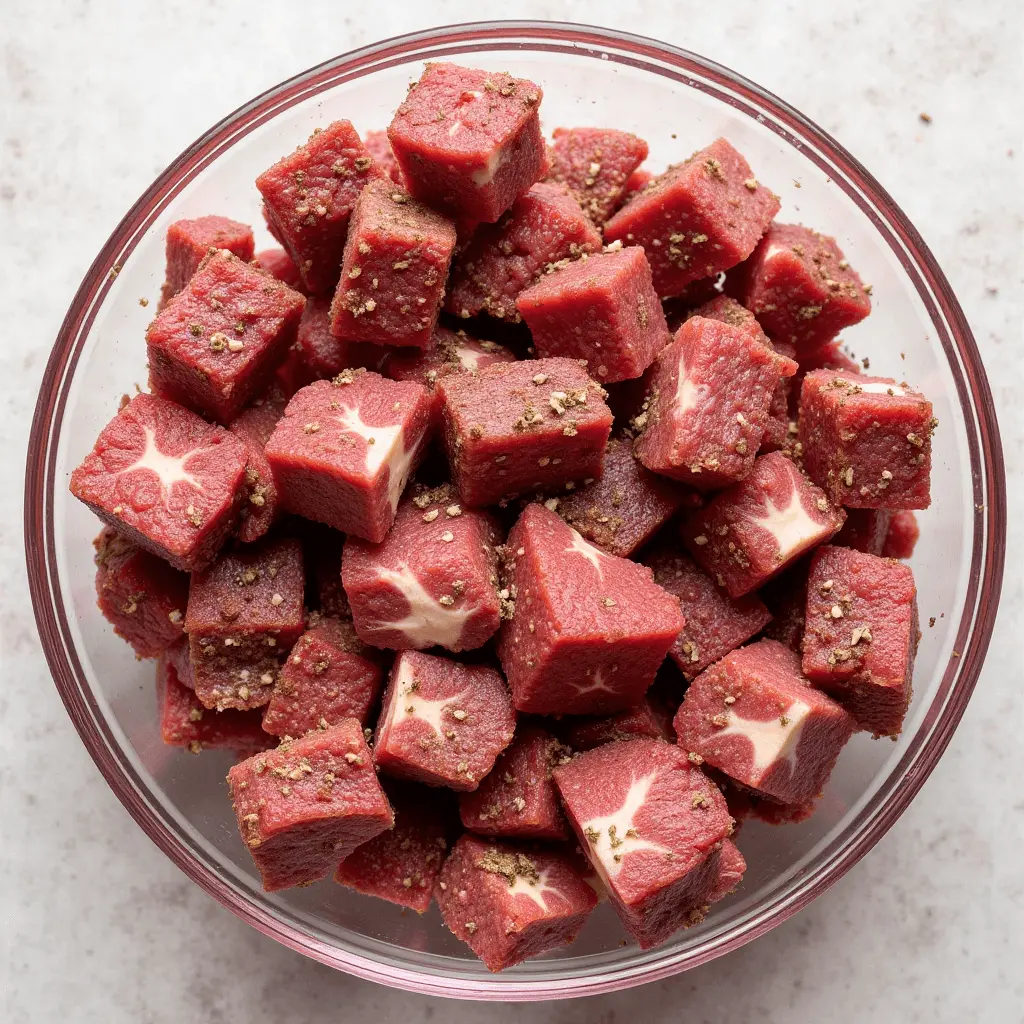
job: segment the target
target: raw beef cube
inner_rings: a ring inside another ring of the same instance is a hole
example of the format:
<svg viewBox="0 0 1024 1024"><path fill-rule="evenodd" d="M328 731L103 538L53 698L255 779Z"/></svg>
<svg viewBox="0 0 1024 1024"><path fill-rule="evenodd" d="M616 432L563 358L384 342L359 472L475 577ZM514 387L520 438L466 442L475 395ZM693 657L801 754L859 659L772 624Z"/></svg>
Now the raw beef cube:
<svg viewBox="0 0 1024 1024"><path fill-rule="evenodd" d="M779 208L778 197L757 182L746 160L725 140L720 138L684 162L669 168L607 222L604 230L605 240L642 245L652 266L655 289L662 298L679 295L687 284L731 268L749 256Z"/></svg>
<svg viewBox="0 0 1024 1024"><path fill-rule="evenodd" d="M422 913L428 909L448 851L448 823L443 809L438 806L437 797L415 786L390 781L385 791L394 811L394 826L358 848L342 861L335 874L335 881L364 894L374 896Z"/></svg>
<svg viewBox="0 0 1024 1024"><path fill-rule="evenodd" d="M344 371L332 381L318 381L302 389L293 397L265 449L285 508L294 513L379 544L392 524L402 491L424 447L429 422L430 402L426 389L416 383L388 381L374 372Z"/></svg>
<svg viewBox="0 0 1024 1024"><path fill-rule="evenodd" d="M751 329L695 316L681 325L672 342L659 353L647 377L647 397L643 412L632 421L635 429L641 432L635 447L642 463L652 471L679 479L703 490L718 488L749 474L767 424L769 407L780 378L794 374L797 365L759 341Z"/></svg>
<svg viewBox="0 0 1024 1024"><path fill-rule="evenodd" d="M721 294L700 305L691 312L687 318L700 317L725 323L735 327L748 329L759 342L774 347L768 339L753 313L733 298L725 294ZM785 354L792 359L792 347Z"/></svg>
<svg viewBox="0 0 1024 1024"><path fill-rule="evenodd" d="M490 73L446 63L429 63L396 112L387 133L407 188L420 200L465 218L494 223L542 174L546 163L545 145L540 132L538 110L543 91L532 82L502 73Z"/></svg>
<svg viewBox="0 0 1024 1024"><path fill-rule="evenodd" d="M545 729L536 724L523 722L517 726L512 743L498 758L493 769L474 792L460 794L459 807L462 823L467 829L483 835L554 840L569 839L569 832L552 778L552 768L569 761L572 753Z"/></svg>
<svg viewBox="0 0 1024 1024"><path fill-rule="evenodd" d="M623 189L623 193L616 209L624 207L653 181L655 176L651 171L639 166L628 178Z"/></svg>
<svg viewBox="0 0 1024 1024"><path fill-rule="evenodd" d="M758 458L749 476L717 495L708 505L692 514L682 527L682 539L699 565L735 599L759 587L806 551L832 537L845 522L845 512L830 503L822 490L811 483L791 460L781 453L771 453Z"/></svg>
<svg viewBox="0 0 1024 1024"><path fill-rule="evenodd" d="M301 277L292 259L283 248L273 248L258 252L253 260L259 269L275 278L294 290L304 292Z"/></svg>
<svg viewBox="0 0 1024 1024"><path fill-rule="evenodd" d="M206 257L185 288L156 317L146 330L150 388L156 393L226 425L252 400L262 394L294 341L305 297L223 249Z"/></svg>
<svg viewBox="0 0 1024 1024"><path fill-rule="evenodd" d="M515 202L506 214L495 224L481 225L462 249L453 263L445 309L465 319L482 312L517 323L521 318L516 306L517 296L555 266L586 253L601 251L601 237L570 191L564 186L541 182L535 185Z"/></svg>
<svg viewBox="0 0 1024 1024"><path fill-rule="evenodd" d="M530 329L538 357L563 356L587 361L588 372L601 383L640 377L670 338L661 305L651 283L650 267L641 248L634 246L586 256L544 276L517 296L516 307Z"/></svg>
<svg viewBox="0 0 1024 1024"><path fill-rule="evenodd" d="M718 874L714 885L707 901L709 905L718 902L734 892L739 887L745 874L747 865L744 857L731 839L725 839L720 853Z"/></svg>
<svg viewBox="0 0 1024 1024"><path fill-rule="evenodd" d="M207 707L248 709L266 704L271 698L280 658L290 649L304 630L304 573L301 544L296 540L282 539L241 546L222 554L209 569L193 575L184 627L190 638L190 650L197 694Z"/></svg>
<svg viewBox="0 0 1024 1024"><path fill-rule="evenodd" d="M165 744L181 747L196 755L206 748L214 749L228 748L242 758L276 746L276 739L262 730L259 711L229 710L222 712L207 710L192 690L181 682L169 652L161 652L157 665L157 700L160 716L161 736ZM187 641L181 640L176 646L187 652Z"/></svg>
<svg viewBox="0 0 1024 1024"><path fill-rule="evenodd" d="M555 850L517 846L485 840L466 834L458 840L443 868L435 895L446 926L461 940L466 943L491 971L498 972L530 957L573 942L598 900L593 889L583 878L572 858Z"/></svg>
<svg viewBox="0 0 1024 1024"><path fill-rule="evenodd" d="M679 509L700 507L699 495L683 485L650 472L636 459L631 441L625 437L611 437L605 450L603 476L585 487L571 490L559 499L555 511L587 540L613 555L629 557L652 537Z"/></svg>
<svg viewBox="0 0 1024 1024"><path fill-rule="evenodd" d="M388 348L367 342L345 341L331 333L331 301L326 298L310 298L307 302L299 325L295 347L300 354L303 365L307 368L309 379L303 382L302 387L314 380L332 378L347 369L366 368L379 372L390 352Z"/></svg>
<svg viewBox="0 0 1024 1024"><path fill-rule="evenodd" d="M657 945L679 929L701 921L719 875L721 846L733 828L721 791L697 768L692 766L680 748L657 740L638 739L600 746L555 769L554 777L571 823L625 927L644 950Z"/></svg>
<svg viewBox="0 0 1024 1024"><path fill-rule="evenodd" d="M609 716L575 716L562 720L565 724L564 733L567 744L575 751L585 751L610 742L640 738L659 739L674 743L674 735L671 729L671 716L654 695L649 691L640 703L633 707Z"/></svg>
<svg viewBox="0 0 1024 1024"><path fill-rule="evenodd" d="M263 729L278 736L300 736L316 728L326 728L348 718L355 718L365 726L381 688L383 672L379 659L357 637L351 622L335 618L318 617L293 646L281 669L263 719Z"/></svg>
<svg viewBox="0 0 1024 1024"><path fill-rule="evenodd" d="M359 194L368 182L385 177L385 171L375 163L349 120L339 120L312 134L308 142L257 177L256 185L264 200L264 210L272 232L288 252L299 271L306 290L314 295L329 292L338 280L348 224Z"/></svg>
<svg viewBox="0 0 1024 1024"><path fill-rule="evenodd" d="M782 377L774 390L768 409L768 418L758 454L764 454L774 451L791 451L795 446L798 430L795 414L791 417L790 409L795 388L795 377ZM787 358L792 358L795 352L792 346L779 343L774 346L777 353Z"/></svg>
<svg viewBox="0 0 1024 1024"><path fill-rule="evenodd" d="M933 418L931 403L918 391L887 378L859 375L850 380L825 369L807 374L802 384L800 404L800 436L807 473L837 503L853 508L924 509L930 505L930 479L932 434L938 421Z"/></svg>
<svg viewBox="0 0 1024 1024"><path fill-rule="evenodd" d="M511 597L497 647L518 710L540 714L598 714L616 712L639 703L683 625L678 600L656 585L648 568L597 549L543 505L531 504L524 510L506 542L503 583Z"/></svg>
<svg viewBox="0 0 1024 1024"><path fill-rule="evenodd" d="M482 665L466 665L446 658L414 652L402 652L394 662L375 735L374 756L379 769L389 775L462 791L474 790L493 766L498 755L512 741L516 716L504 681L498 671Z"/></svg>
<svg viewBox="0 0 1024 1024"><path fill-rule="evenodd" d="M276 517L278 501L277 488L264 453L265 446L286 408L286 397L279 387L273 385L269 391L241 413L230 423L229 428L242 442L247 450L246 481L247 500L243 504L241 521L236 532L239 539L247 543L256 541L267 533Z"/></svg>
<svg viewBox="0 0 1024 1024"><path fill-rule="evenodd" d="M228 430L210 424L175 403L141 393L122 406L117 416L104 428L90 453L72 474L69 490L105 522L130 540L186 572L209 564L235 525L245 493L246 448Z"/></svg>
<svg viewBox="0 0 1024 1024"><path fill-rule="evenodd" d="M163 560L144 550L109 527L105 527L94 542L96 571L95 583L99 608L106 619L113 625L115 633L130 644L139 658L153 658L183 636L189 588L189 576L173 568Z"/></svg>
<svg viewBox="0 0 1024 1024"><path fill-rule="evenodd" d="M843 343L841 339L837 339L822 346L798 355L799 370L795 380L798 384L802 383L803 377L811 371L824 369L838 371L843 374L862 374L864 367L850 356L843 350Z"/></svg>
<svg viewBox="0 0 1024 1024"><path fill-rule="evenodd" d="M801 673L799 655L776 641L766 639L732 652L692 681L674 720L679 745L691 758L696 755L741 783L788 804L819 796L844 745L854 730L854 721L838 703L810 686Z"/></svg>
<svg viewBox="0 0 1024 1024"><path fill-rule="evenodd" d="M849 265L834 239L802 226L775 223L769 226L745 269L745 286L742 297L743 305L750 309L772 337L792 344L801 352L808 352L827 343L845 329L863 320L871 312L869 289Z"/></svg>
<svg viewBox="0 0 1024 1024"><path fill-rule="evenodd" d="M365 133L364 143L369 153L373 158L375 162L396 185L403 185L402 175L396 158L385 130L372 130Z"/></svg>
<svg viewBox="0 0 1024 1024"><path fill-rule="evenodd" d="M589 128L556 128L553 134L554 142L549 152L550 166L546 179L567 185L576 194L581 205L596 225L601 226L618 207L633 174L649 153L647 143L633 134L613 129Z"/></svg>
<svg viewBox="0 0 1024 1024"><path fill-rule="evenodd" d="M270 892L313 882L330 874L338 864L359 846L392 826L394 814L380 785L359 723L352 718L325 730L318 730L272 751L256 755L230 768L228 781L239 830L262 877L264 890Z"/></svg>
<svg viewBox="0 0 1024 1024"><path fill-rule="evenodd" d="M566 483L601 477L604 450L612 424L612 415L604 401L604 390L587 376L586 371L572 359L556 358L489 365L474 375L451 375L440 379L437 386L443 402L444 438L454 481L463 500L471 506L488 505L530 490L563 489Z"/></svg>
<svg viewBox="0 0 1024 1024"><path fill-rule="evenodd" d="M914 512L904 511L893 513L891 518L881 554L887 558L908 559L912 557L920 532Z"/></svg>
<svg viewBox="0 0 1024 1024"><path fill-rule="evenodd" d="M341 274L331 307L331 333L349 341L371 342L383 345L427 347L436 326L457 234L451 221L413 199L387 179L370 183L361 193L353 212L342 262Z"/></svg>
<svg viewBox="0 0 1024 1024"><path fill-rule="evenodd" d="M798 560L780 574L770 579L758 593L771 614L771 620L763 630L763 636L780 642L799 653L804 632L807 586L811 554Z"/></svg>
<svg viewBox="0 0 1024 1024"><path fill-rule="evenodd" d="M653 569L655 582L679 599L685 625L672 646L670 654L686 678L691 681L709 666L754 636L770 621L772 615L755 593L731 600L685 553L664 547L649 554L643 561Z"/></svg>
<svg viewBox="0 0 1024 1024"><path fill-rule="evenodd" d="M892 513L885 509L848 509L845 525L832 539L832 543L838 546L846 547L874 555L882 555Z"/></svg>
<svg viewBox="0 0 1024 1024"><path fill-rule="evenodd" d="M288 400L299 390L319 378L304 361L303 355L297 341L289 349L284 361L275 370L272 386L278 388Z"/></svg>
<svg viewBox="0 0 1024 1024"><path fill-rule="evenodd" d="M853 715L859 726L878 736L898 736L910 701L913 666L919 637L915 582L910 568L896 561L837 546L823 546L816 551L812 560L807 594L806 623L803 644L803 670L814 686L832 695Z"/></svg>
<svg viewBox="0 0 1024 1024"><path fill-rule="evenodd" d="M393 527L379 545L350 536L345 544L341 579L351 605L355 628L362 640L377 647L405 650L441 646L453 652L479 648L499 629L501 609L497 591L497 546L503 537L498 521L487 512L462 508L453 487L444 484L432 490L417 486L399 505Z"/></svg>
<svg viewBox="0 0 1024 1024"><path fill-rule="evenodd" d="M244 262L252 261L254 252L254 237L251 227L224 217L211 215L194 219L180 220L171 224L166 233L166 276L161 298L166 302L183 289L211 249L227 249Z"/></svg>

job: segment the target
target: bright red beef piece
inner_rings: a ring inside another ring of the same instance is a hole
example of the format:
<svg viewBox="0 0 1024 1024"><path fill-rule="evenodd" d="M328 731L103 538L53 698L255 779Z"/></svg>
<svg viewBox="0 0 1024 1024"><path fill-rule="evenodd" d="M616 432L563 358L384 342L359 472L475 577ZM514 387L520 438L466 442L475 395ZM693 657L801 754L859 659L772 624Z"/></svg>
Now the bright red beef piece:
<svg viewBox="0 0 1024 1024"><path fill-rule="evenodd" d="M393 346L428 347L437 322L456 239L456 228L451 221L415 200L388 180L372 181L359 196L351 218L340 277L331 308L331 332L341 339Z"/></svg>
<svg viewBox="0 0 1024 1024"><path fill-rule="evenodd" d="M153 658L182 637L189 590L189 577L106 526L94 542L96 571L95 583L99 608L118 636L130 644L139 658Z"/></svg>
<svg viewBox="0 0 1024 1024"><path fill-rule="evenodd" d="M916 517L913 512L901 511L892 515L882 549L880 553L887 558L908 559L912 557L920 532Z"/></svg>
<svg viewBox="0 0 1024 1024"><path fill-rule="evenodd" d="M380 785L359 723L351 718L327 730L318 730L269 752L256 755L230 768L228 781L239 830L260 873L265 891L271 892L316 881L324 877L359 846L393 826L394 814Z"/></svg>
<svg viewBox="0 0 1024 1024"><path fill-rule="evenodd" d="M619 209L626 205L650 184L654 179L655 175L649 170L639 167L631 173L624 186L622 195L617 207Z"/></svg>
<svg viewBox="0 0 1024 1024"><path fill-rule="evenodd" d="M784 571L767 582L758 593L771 614L771 620L763 630L763 636L780 642L799 654L804 631L807 585L811 554L800 558Z"/></svg>
<svg viewBox="0 0 1024 1024"><path fill-rule="evenodd" d="M520 314L515 306L517 296L555 266L584 254L601 252L601 237L570 191L563 186L544 182L535 185L515 202L506 214L495 224L479 227L454 260L445 309L466 319L482 312L512 322L519 322Z"/></svg>
<svg viewBox="0 0 1024 1024"><path fill-rule="evenodd" d="M492 504L527 491L552 489L563 490L566 484L601 477L604 448L611 430L612 415L604 401L604 391L588 377L586 371L572 359L556 358L513 362L488 366L474 375L451 375L440 379L437 386L443 402L444 438L454 481L464 502L472 506Z"/></svg>
<svg viewBox="0 0 1024 1024"><path fill-rule="evenodd" d="M749 257L779 208L778 198L766 187L759 185L745 159L725 140L720 138L682 163L667 169L606 223L604 233L606 242L621 240L624 245L642 245L651 264L655 289L662 298L681 294L686 285L734 266Z"/></svg>
<svg viewBox="0 0 1024 1024"><path fill-rule="evenodd" d="M339 120L312 134L308 142L258 176L255 183L263 198L266 217L272 232L288 252L299 271L306 290L314 295L330 292L338 281L349 220L359 194L367 183L385 176L385 171L376 164L349 120Z"/></svg>
<svg viewBox="0 0 1024 1024"><path fill-rule="evenodd" d="M540 132L538 110L543 91L532 82L502 73L490 73L446 63L429 63L396 112L387 133L407 188L420 200L461 217L493 223L542 175L546 163L545 145Z"/></svg>
<svg viewBox="0 0 1024 1024"><path fill-rule="evenodd" d="M679 748L657 740L639 739L603 745L554 770L554 777L572 825L626 929L643 949L654 947L681 928L701 921L719 875L721 846L733 828L721 791L698 769L692 766Z"/></svg>
<svg viewBox="0 0 1024 1024"><path fill-rule="evenodd" d="M772 337L793 344L799 352L809 352L828 343L844 329L862 321L871 311L870 290L849 265L834 239L798 225L776 224L769 226L745 269L745 286L741 299Z"/></svg>
<svg viewBox="0 0 1024 1024"><path fill-rule="evenodd" d="M575 193L581 205L596 225L600 227L619 206L633 174L649 153L647 143L633 134L613 129L589 128L556 128L553 134L553 144L549 152L550 166L546 180L558 182L567 186Z"/></svg>
<svg viewBox="0 0 1024 1024"><path fill-rule="evenodd" d="M648 738L674 742L675 738L671 728L671 714L657 697L648 692L639 704L610 716L574 716L563 719L564 727L563 731L567 744L575 751L586 751L610 742L640 738Z"/></svg>
<svg viewBox="0 0 1024 1024"><path fill-rule="evenodd" d="M465 833L455 845L442 870L435 896L446 926L476 954L492 972L503 970L528 958L573 942L598 900L592 887L585 881L572 858L552 849L525 847L487 841Z"/></svg>
<svg viewBox="0 0 1024 1024"><path fill-rule="evenodd" d="M194 219L180 220L171 224L166 235L166 277L162 292L162 301L166 302L184 288L210 250L227 249L244 262L252 261L254 253L254 237L251 227L224 217L211 215Z"/></svg>
<svg viewBox="0 0 1024 1024"><path fill-rule="evenodd" d="M278 386L272 386L270 390L241 413L229 425L229 429L240 439L247 449L246 479L247 500L242 505L242 517L236 532L241 541L251 543L263 537L269 530L277 515L278 497L276 485L264 452L266 443L284 412L287 403L284 394Z"/></svg>
<svg viewBox="0 0 1024 1024"><path fill-rule="evenodd" d="M187 285L156 317L146 330L150 388L156 393L226 425L252 400L265 392L279 363L283 360L295 339L305 297L223 249L207 256Z"/></svg>
<svg viewBox="0 0 1024 1024"><path fill-rule="evenodd" d="M806 471L835 502L852 508L923 509L930 505L930 478L932 435L937 423L932 414L932 405L920 392L890 379L860 375L851 379L826 370L810 372L803 380L800 403L800 434Z"/></svg>
<svg viewBox="0 0 1024 1024"><path fill-rule="evenodd" d="M307 375L300 387L317 380L332 378L347 369L365 368L379 372L391 350L385 347L366 342L345 341L331 333L331 301L326 298L312 298L307 301L299 326L295 346Z"/></svg>
<svg viewBox="0 0 1024 1024"><path fill-rule="evenodd" d="M175 403L141 393L122 406L116 417L103 429L92 450L71 475L70 492L119 533L185 572L208 565L236 524L245 492L246 448L233 434L204 420Z"/></svg>
<svg viewBox="0 0 1024 1024"><path fill-rule="evenodd" d="M651 473L636 459L631 441L623 437L612 437L608 441L604 457L604 470L600 479L582 488L574 488L559 498L555 511L587 540L613 555L629 557L652 537L679 509L699 507L700 499L696 492L676 482Z"/></svg>
<svg viewBox="0 0 1024 1024"><path fill-rule="evenodd" d="M750 329L695 316L682 324L671 343L659 353L646 379L647 397L643 412L631 422L640 433L635 447L642 463L652 471L678 479L704 490L718 488L746 476L751 470L768 421L768 411L779 380L796 372L796 363L779 355L760 341Z"/></svg>
<svg viewBox="0 0 1024 1024"><path fill-rule="evenodd" d="M742 854L730 838L723 842L719 860L719 868L716 880L708 899L709 905L718 902L737 890L746 872L746 861Z"/></svg>
<svg viewBox="0 0 1024 1024"><path fill-rule="evenodd" d="M185 621L197 695L207 707L249 709L267 704L271 697L280 659L293 645L304 630L304 573L301 544L296 540L284 539L237 547L221 555L209 569L193 575Z"/></svg>
<svg viewBox="0 0 1024 1024"><path fill-rule="evenodd" d="M554 840L568 839L570 835L552 778L552 768L569 761L572 753L544 728L531 722L520 722L512 742L498 758L492 770L475 791L460 794L459 807L462 823L467 829L483 835Z"/></svg>
<svg viewBox="0 0 1024 1024"><path fill-rule="evenodd" d="M695 308L687 318L700 317L725 323L735 327L748 329L759 342L774 347L768 339L756 318L748 309L729 295L719 294ZM789 356L790 352L784 353Z"/></svg>
<svg viewBox="0 0 1024 1024"><path fill-rule="evenodd" d="M848 509L845 525L832 539L832 543L838 546L846 547L874 555L881 555L889 528L891 513L885 509Z"/></svg>
<svg viewBox="0 0 1024 1024"><path fill-rule="evenodd" d="M400 503L393 526L381 544L373 544L350 536L346 542L342 566L342 581L352 609L355 628L362 640L377 647L405 650L441 646L454 652L479 648L499 629L501 608L497 591L497 547L503 536L498 521L489 513L463 508L453 487L445 485L429 490L418 486Z"/></svg>
<svg viewBox="0 0 1024 1024"><path fill-rule="evenodd" d="M914 661L919 637L915 582L910 568L896 561L836 546L822 546L814 554L808 583L805 632L803 642L803 670L814 686L832 695L853 715L859 726L878 736L898 736L909 704Z"/></svg>
<svg viewBox="0 0 1024 1024"><path fill-rule="evenodd" d="M318 381L300 390L292 399L265 450L286 510L379 544L392 524L402 491L423 450L429 423L430 404L426 389L415 383L389 381L372 372L344 371L332 382Z"/></svg>
<svg viewBox="0 0 1024 1024"><path fill-rule="evenodd" d="M639 703L683 625L678 601L655 584L649 568L604 552L589 543L544 505L528 504L506 542L503 582L511 603L499 637L498 652L518 710L540 714L601 714L619 711Z"/></svg>
<svg viewBox="0 0 1024 1024"><path fill-rule="evenodd" d="M764 628L772 616L757 595L751 594L732 600L685 553L663 547L645 556L644 562L653 569L655 582L679 600L685 624L669 653L686 678L691 681L708 667L745 642Z"/></svg>
<svg viewBox="0 0 1024 1024"><path fill-rule="evenodd" d="M435 795L409 784L400 784L388 782L386 793L394 811L394 825L358 848L342 861L334 876L336 881L363 894L377 897L422 913L427 911L448 850L448 823Z"/></svg>
<svg viewBox="0 0 1024 1024"><path fill-rule="evenodd" d="M303 292L304 288L300 275L292 259L283 248L273 248L256 253L255 262L260 269L294 290Z"/></svg>
<svg viewBox="0 0 1024 1024"><path fill-rule="evenodd" d="M520 293L516 301L517 309L529 327L538 357L560 356L586 360L588 372L598 381L607 382L640 377L670 338L661 305L651 283L650 267L641 248L634 246L587 256L540 278L537 282Z"/></svg>
<svg viewBox="0 0 1024 1024"><path fill-rule="evenodd" d="M783 453L770 453L757 459L750 474L715 497L707 506L693 513L683 525L681 535L684 543L700 566L734 599L758 588L805 552L832 537L845 522L845 512L831 504L821 489L813 485Z"/></svg>
<svg viewBox="0 0 1024 1024"><path fill-rule="evenodd" d="M365 726L381 689L384 673L378 656L358 639L351 622L335 618L318 617L293 646L281 669L263 719L264 730L275 735L296 737L318 728L322 729L354 717Z"/></svg>
<svg viewBox="0 0 1024 1024"><path fill-rule="evenodd" d="M404 187L400 168L385 130L372 130L365 133L364 144L377 165L382 169L390 180L397 185Z"/></svg>
<svg viewBox="0 0 1024 1024"><path fill-rule="evenodd" d="M493 766L497 757L512 740L516 716L504 681L498 671L482 665L468 665L446 658L410 651L400 653L392 669L373 743L376 763L385 774L461 791L475 790Z"/></svg>

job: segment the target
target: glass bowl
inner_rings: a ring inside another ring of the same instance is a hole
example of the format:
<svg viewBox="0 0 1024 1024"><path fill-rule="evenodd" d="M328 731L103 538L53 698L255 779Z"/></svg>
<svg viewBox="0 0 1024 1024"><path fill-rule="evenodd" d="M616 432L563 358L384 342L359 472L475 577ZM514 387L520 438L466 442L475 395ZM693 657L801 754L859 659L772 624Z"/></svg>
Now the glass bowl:
<svg viewBox="0 0 1024 1024"><path fill-rule="evenodd" d="M831 885L873 846L907 806L942 754L967 704L991 636L1001 578L1005 536L1003 465L990 392L972 335L950 287L916 231L874 179L825 133L778 99L712 61L650 39L575 25L515 22L456 26L409 35L355 51L304 73L260 96L215 126L170 166L132 208L95 260L75 297L53 349L35 412L27 465L26 544L33 603L45 654L69 714L106 780L142 828L188 875L233 912L284 944L342 970L392 986L455 997L520 1000L595 994L662 978L726 953L777 925ZM870 356L873 372L909 379L931 396L940 425L934 441L933 507L920 517L921 537L914 560L924 632L917 661L914 699L903 734L895 743L857 736L844 752L814 818L785 828L746 823L739 840L750 866L744 885L701 924L646 953L627 943L611 909L602 904L574 945L493 976L442 926L435 907L424 918L325 881L301 890L266 895L236 831L223 779L229 761L216 751L197 758L161 743L157 727L152 662L138 662L102 619L95 604L91 543L99 524L67 491L69 475L115 410L122 394L145 382L144 330L163 279L163 234L171 220L215 212L254 224L266 245L253 178L321 125L346 116L361 130L384 126L425 60L442 58L528 77L544 86L544 126L597 124L633 130L650 143L649 166L658 169L724 134L746 155L757 176L783 197L782 220L799 220L836 236L854 266L873 284L874 313L845 337L858 356Z"/></svg>

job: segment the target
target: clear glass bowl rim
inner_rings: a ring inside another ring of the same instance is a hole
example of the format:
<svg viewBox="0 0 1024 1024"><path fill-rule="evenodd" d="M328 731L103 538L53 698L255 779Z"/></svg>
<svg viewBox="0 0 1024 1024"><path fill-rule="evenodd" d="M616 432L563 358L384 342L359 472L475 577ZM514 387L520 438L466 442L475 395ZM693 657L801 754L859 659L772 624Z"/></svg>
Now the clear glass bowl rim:
<svg viewBox="0 0 1024 1024"><path fill-rule="evenodd" d="M1005 475L999 433L990 389L973 336L953 291L921 237L879 183L836 141L788 104L727 68L684 49L633 34L602 28L560 22L494 21L440 27L403 35L349 52L287 80L244 105L206 132L162 173L121 221L90 267L69 308L50 354L34 413L27 456L24 525L29 586L41 642L53 679L76 729L110 787L144 831L192 880L243 920L292 949L354 975L410 991L470 999L534 1000L598 994L661 979L729 952L775 927L835 883L877 842L905 810L944 752L973 692L994 627L1002 578L1006 535ZM355 955L293 927L241 896L197 859L186 843L155 813L133 768L121 757L91 693L69 633L57 575L53 507L54 487L66 485L56 474L57 441L75 368L96 313L118 269L157 214L189 180L241 137L288 106L335 83L420 54L434 56L477 48L615 51L618 60L667 64L674 77L698 76L704 90L751 115L758 109L770 114L773 130L800 140L804 155L815 161L816 151L842 174L835 180L872 220L915 283L950 362L967 430L976 511L970 579L955 644L960 656L947 664L940 686L945 699L939 713L926 723L883 787L884 799L858 815L800 879L739 927L675 956L594 977L549 980L501 976L478 983L446 978Z"/></svg>

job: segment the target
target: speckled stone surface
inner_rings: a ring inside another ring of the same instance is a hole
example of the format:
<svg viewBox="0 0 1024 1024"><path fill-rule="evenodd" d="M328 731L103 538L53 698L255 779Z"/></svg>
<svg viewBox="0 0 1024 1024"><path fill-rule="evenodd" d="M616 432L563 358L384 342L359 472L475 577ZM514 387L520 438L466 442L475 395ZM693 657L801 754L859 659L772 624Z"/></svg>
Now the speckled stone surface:
<svg viewBox="0 0 1024 1024"><path fill-rule="evenodd" d="M307 0L294 33L245 0L150 4L92 0L7 0L0 21L0 461L6 485L0 489L0 853L0 1019L8 1024L61 1021L145 1024L212 1022L480 1020L605 1024L639 1021L1020 1021L1024 1004L1024 795L1024 702L1018 643L1024 624L1020 517L1024 487L1022 240L1024 236L1024 145L1020 122L1022 15L1018 0L903 0L835 4L733 0L729 4L588 2L399 0L373 8ZM223 114L295 71L361 44L411 29L490 16L575 19L645 32L711 56L783 96L836 136L876 174L920 229L955 286L983 351L1002 418L1013 529L999 626L978 691L945 757L909 811L869 856L823 898L766 937L703 969L632 992L569 1003L482 1008L388 991L306 961L244 925L191 884L142 834L106 787L63 711L40 652L25 584L21 531L21 479L29 418L52 339L82 274L122 214L171 158Z"/></svg>

